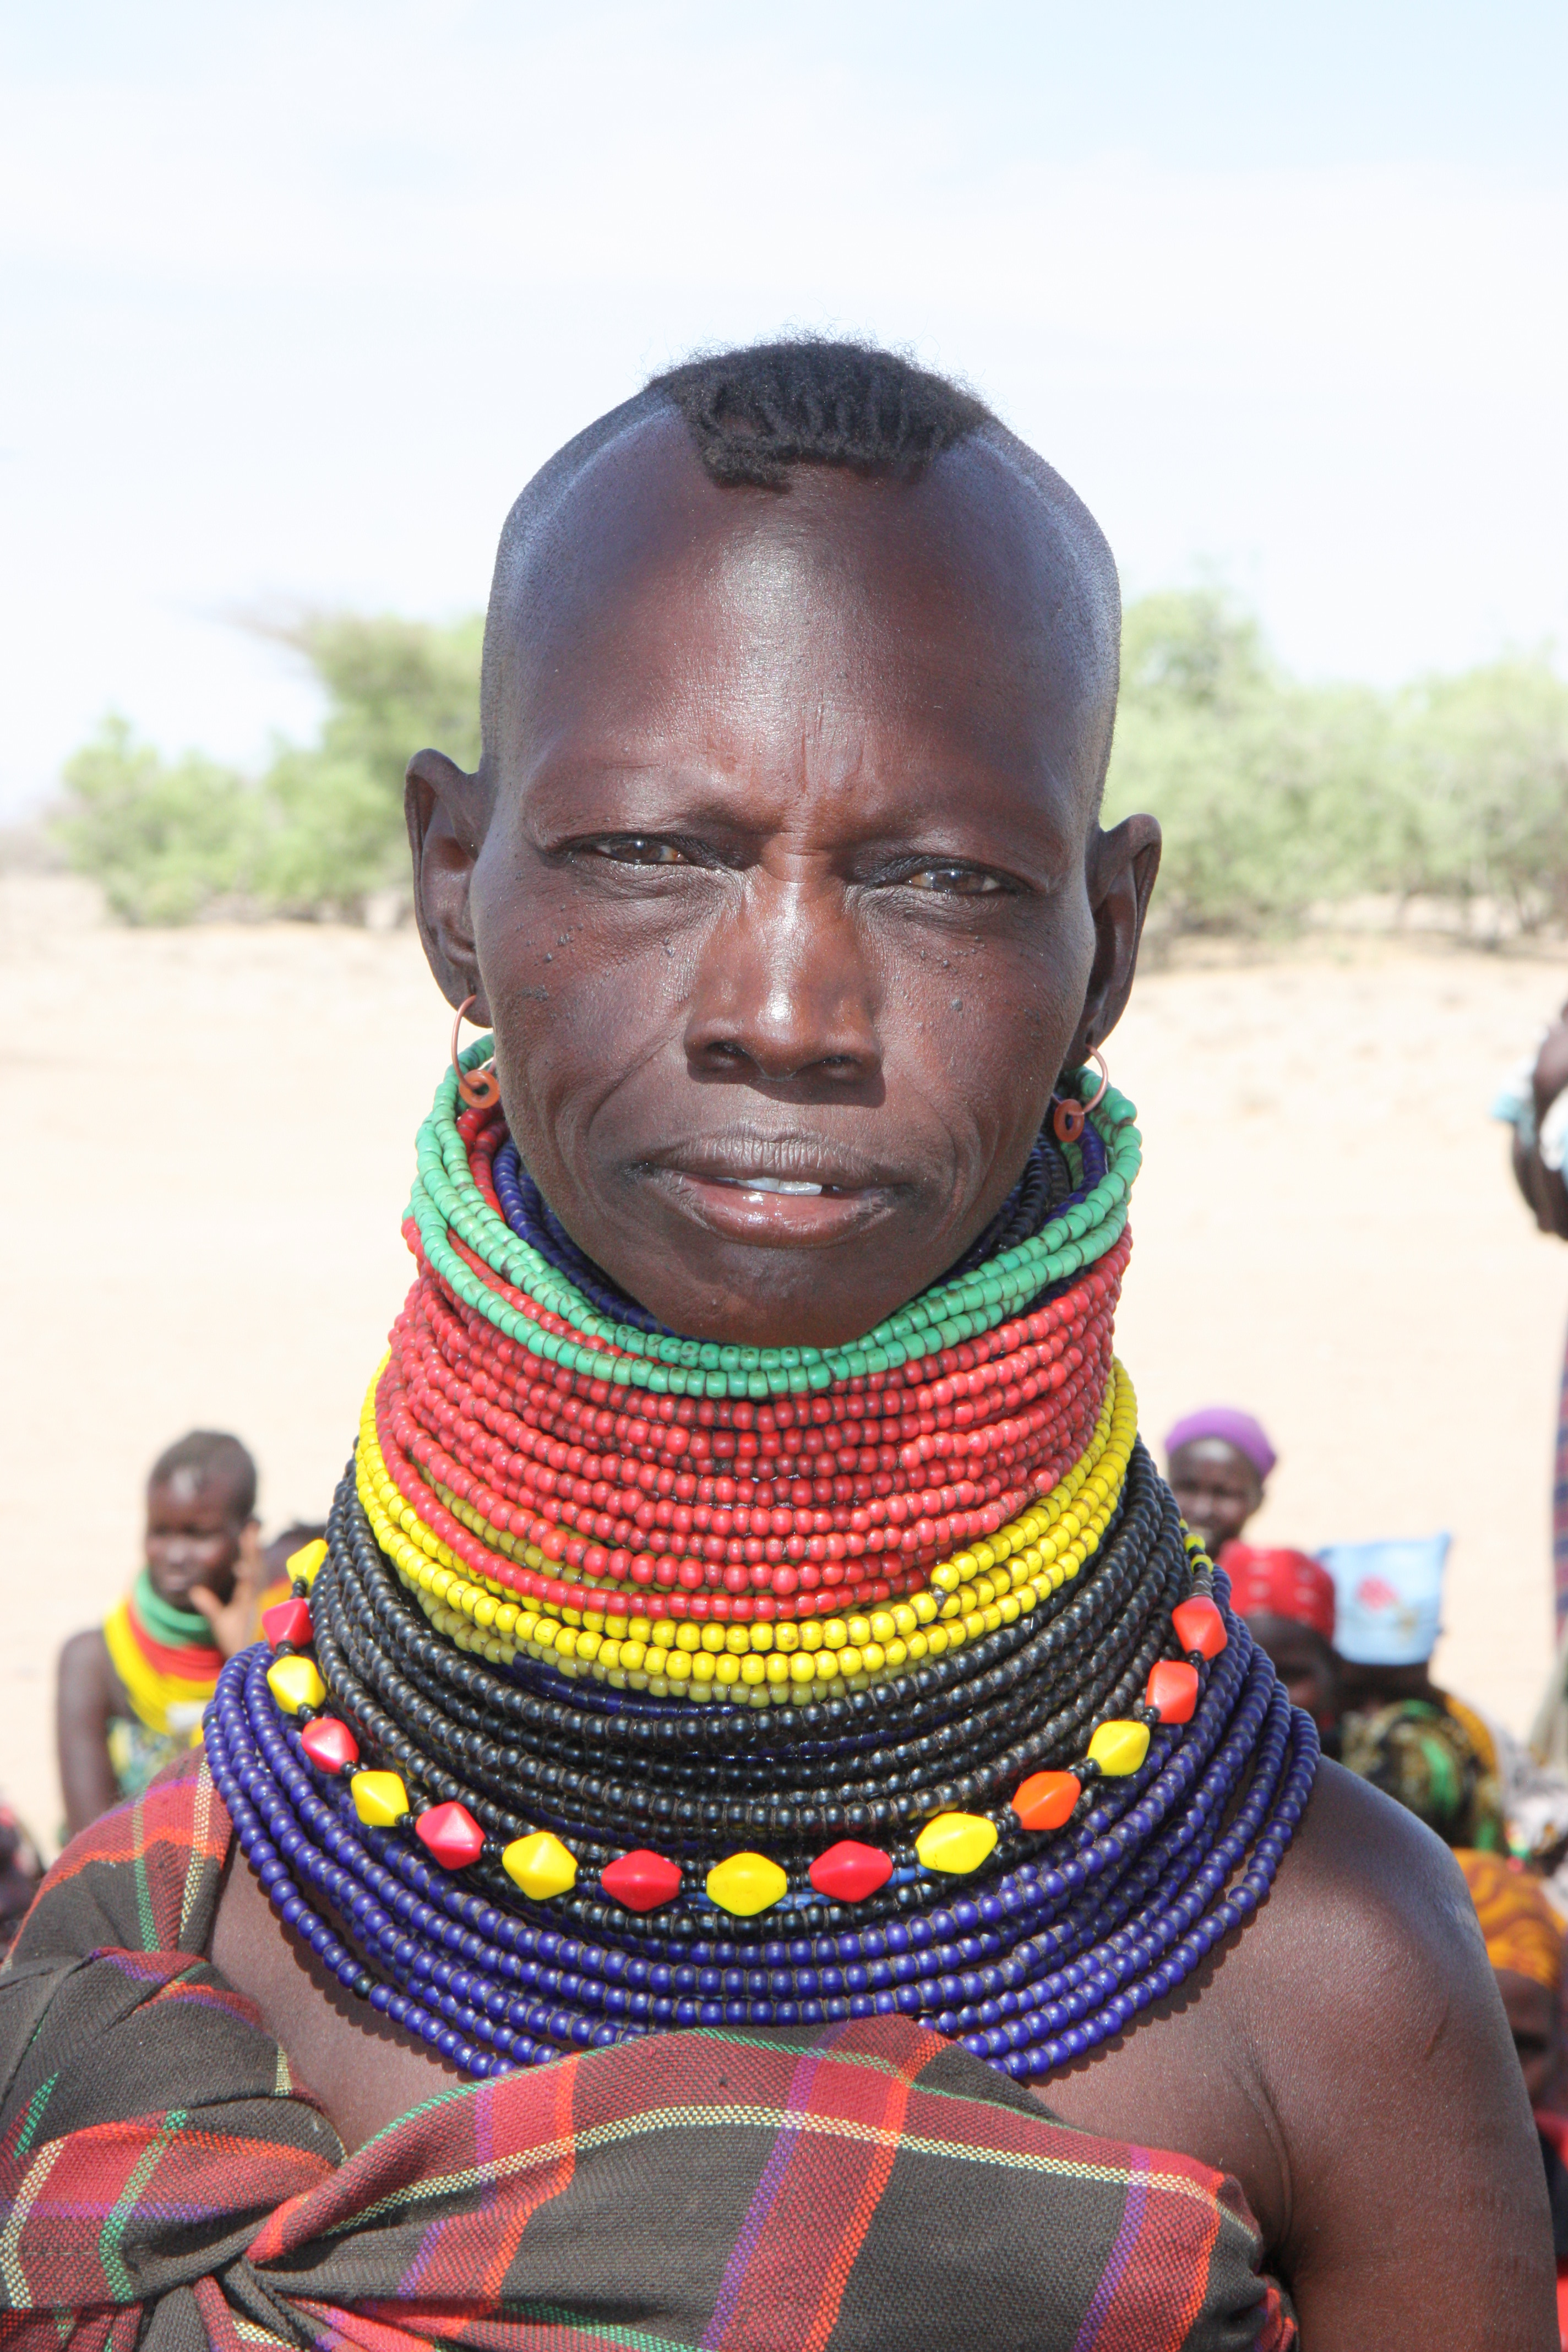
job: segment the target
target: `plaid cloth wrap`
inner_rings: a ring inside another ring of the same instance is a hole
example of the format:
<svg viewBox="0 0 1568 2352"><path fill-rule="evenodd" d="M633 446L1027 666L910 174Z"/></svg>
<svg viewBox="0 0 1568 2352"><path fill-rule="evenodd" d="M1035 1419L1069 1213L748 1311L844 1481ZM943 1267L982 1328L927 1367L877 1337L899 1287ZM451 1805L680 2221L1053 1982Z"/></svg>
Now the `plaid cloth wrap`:
<svg viewBox="0 0 1568 2352"><path fill-rule="evenodd" d="M1094 2139L1058 2123L1011 2081L909 2020L658 2036L445 2092L415 2108L350 2158L279 2049L205 1959L231 1828L203 1761L195 1756L74 1842L49 1875L0 1984L0 2341L47 2352L237 2352L261 2345L395 2352L443 2341L499 2352L708 2347L716 2352L1216 2352L1294 2345L1295 2326L1259 2269L1259 2236L1234 2184L1192 2159Z"/></svg>

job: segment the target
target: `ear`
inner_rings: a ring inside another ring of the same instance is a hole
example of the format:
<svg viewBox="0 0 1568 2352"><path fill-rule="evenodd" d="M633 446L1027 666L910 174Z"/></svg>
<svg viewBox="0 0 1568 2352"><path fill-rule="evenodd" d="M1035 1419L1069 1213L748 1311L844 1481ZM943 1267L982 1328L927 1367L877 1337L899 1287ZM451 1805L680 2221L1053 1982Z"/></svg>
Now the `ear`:
<svg viewBox="0 0 1568 2352"><path fill-rule="evenodd" d="M1089 894L1096 937L1095 953L1083 1009L1066 1066L1075 1066L1114 1029L1125 1008L1134 977L1141 935L1158 871L1162 844L1159 823L1152 815L1132 814L1109 833L1099 832L1089 856Z"/></svg>
<svg viewBox="0 0 1568 2352"><path fill-rule="evenodd" d="M471 994L477 997L471 1018L483 1026L491 1021L479 976L469 910L469 885L484 831L479 782L441 752L425 749L410 759L405 776L405 810L412 858L414 901L419 933L432 971L447 1002L455 1008Z"/></svg>

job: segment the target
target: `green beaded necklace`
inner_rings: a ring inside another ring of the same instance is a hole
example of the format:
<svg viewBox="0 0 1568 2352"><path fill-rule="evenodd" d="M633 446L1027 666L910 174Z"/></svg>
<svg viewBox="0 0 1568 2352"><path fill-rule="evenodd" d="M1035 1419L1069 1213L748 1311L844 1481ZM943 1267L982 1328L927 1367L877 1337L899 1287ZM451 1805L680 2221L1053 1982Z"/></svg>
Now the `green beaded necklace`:
<svg viewBox="0 0 1568 2352"><path fill-rule="evenodd" d="M759 1399L826 1389L837 1381L889 1371L987 1332L1054 1284L1100 1259L1126 1226L1130 1192L1141 1163L1141 1140L1132 1105L1113 1087L1107 1088L1095 1117L1107 1149L1106 1172L1086 1199L1047 1223L1040 1233L973 1272L924 1293L851 1345L826 1349L729 1346L647 1332L602 1317L572 1282L514 1233L478 1192L457 1124L457 1072L447 1073L417 1138L416 1173L408 1209L430 1264L457 1297L529 1352L585 1377L664 1394ZM498 1276L581 1334L621 1351L613 1355L547 1330L508 1305L474 1275L447 1240L448 1228ZM461 1065L472 1068L494 1055L493 1037L480 1037L462 1052ZM1082 1069L1069 1081L1085 1099L1096 1080Z"/></svg>
<svg viewBox="0 0 1568 2352"><path fill-rule="evenodd" d="M162 1644L173 1649L213 1646L213 1633L206 1619L195 1612L185 1610L160 1596L153 1582L150 1570L143 1566L135 1583L134 1599L136 1611L148 1633Z"/></svg>

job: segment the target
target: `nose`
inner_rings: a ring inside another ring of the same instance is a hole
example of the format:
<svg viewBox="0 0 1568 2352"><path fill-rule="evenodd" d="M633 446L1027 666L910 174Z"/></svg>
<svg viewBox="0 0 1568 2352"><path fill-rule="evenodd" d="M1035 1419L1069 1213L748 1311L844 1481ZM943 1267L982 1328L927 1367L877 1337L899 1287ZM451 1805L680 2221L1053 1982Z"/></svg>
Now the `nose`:
<svg viewBox="0 0 1568 2352"><path fill-rule="evenodd" d="M878 1024L880 989L866 954L843 884L836 876L776 874L756 866L746 874L744 889L704 941L693 985L685 1035L689 1061L697 1076L748 1077L773 1085L807 1079L837 1088L862 1086L879 1076L883 1055Z"/></svg>

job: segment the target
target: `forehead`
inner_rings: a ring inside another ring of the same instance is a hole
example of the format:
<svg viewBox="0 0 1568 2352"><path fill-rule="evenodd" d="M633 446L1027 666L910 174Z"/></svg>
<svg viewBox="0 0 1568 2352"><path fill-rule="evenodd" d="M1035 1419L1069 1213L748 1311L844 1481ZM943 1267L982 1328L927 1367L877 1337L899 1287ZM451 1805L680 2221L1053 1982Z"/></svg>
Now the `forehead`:
<svg viewBox="0 0 1568 2352"><path fill-rule="evenodd" d="M1171 1459L1171 1475L1191 1477L1200 1475L1221 1479L1240 1478L1257 1480L1257 1468L1240 1450L1221 1438L1194 1439L1173 1451Z"/></svg>
<svg viewBox="0 0 1568 2352"><path fill-rule="evenodd" d="M219 1470L202 1471L185 1465L165 1477L149 1482L148 1495L149 1507L160 1512L217 1517L226 1516L236 1507L238 1492L238 1479Z"/></svg>
<svg viewBox="0 0 1568 2352"><path fill-rule="evenodd" d="M635 730L649 721L721 732L731 720L754 739L811 725L855 733L919 734L938 750L951 744L1009 774L1092 797L1103 767L1115 691L1116 632L1103 573L1086 561L1072 515L1058 512L1006 451L975 441L945 454L914 482L807 464L792 468L785 491L716 486L702 470L679 417L645 415L593 455L524 534L493 612L497 738L503 772L525 772L540 739L588 725Z"/></svg>

